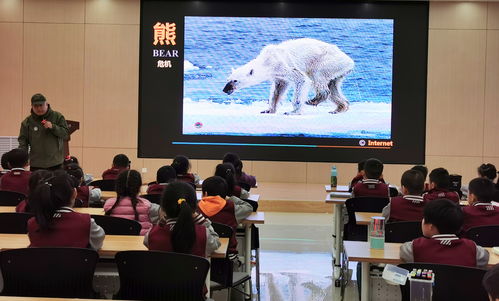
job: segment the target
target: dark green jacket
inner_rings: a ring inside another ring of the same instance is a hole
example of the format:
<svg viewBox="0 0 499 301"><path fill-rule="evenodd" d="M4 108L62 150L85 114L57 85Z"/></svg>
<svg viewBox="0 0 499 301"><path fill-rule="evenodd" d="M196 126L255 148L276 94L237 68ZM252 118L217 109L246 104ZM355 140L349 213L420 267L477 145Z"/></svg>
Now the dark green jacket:
<svg viewBox="0 0 499 301"><path fill-rule="evenodd" d="M30 164L32 167L44 168L52 167L63 163L64 157L64 141L69 138L68 126L64 117L61 113L52 110L49 105L47 113L42 116L37 116L32 110L30 115L22 122L18 139L19 143L19 147L28 150L29 146ZM44 119L51 122L53 126L51 130L43 127L42 122Z"/></svg>

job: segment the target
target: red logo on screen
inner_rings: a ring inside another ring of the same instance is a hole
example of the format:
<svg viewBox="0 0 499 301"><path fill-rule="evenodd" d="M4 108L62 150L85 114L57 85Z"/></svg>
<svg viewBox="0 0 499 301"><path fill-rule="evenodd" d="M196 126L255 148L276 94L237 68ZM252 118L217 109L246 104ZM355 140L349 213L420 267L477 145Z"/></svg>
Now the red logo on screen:
<svg viewBox="0 0 499 301"><path fill-rule="evenodd" d="M153 45L157 45L158 43L161 45L176 45L175 38L176 40L176 24L174 23L167 23L169 22L163 23L158 22L153 26L154 34L154 38Z"/></svg>

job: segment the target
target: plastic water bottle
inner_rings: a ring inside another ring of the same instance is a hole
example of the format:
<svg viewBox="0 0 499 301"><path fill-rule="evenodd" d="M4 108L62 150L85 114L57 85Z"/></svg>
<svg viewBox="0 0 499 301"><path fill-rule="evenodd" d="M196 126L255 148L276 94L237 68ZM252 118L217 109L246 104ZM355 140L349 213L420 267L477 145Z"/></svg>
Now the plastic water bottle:
<svg viewBox="0 0 499 301"><path fill-rule="evenodd" d="M336 166L333 166L331 170L331 187L337 187L337 171Z"/></svg>

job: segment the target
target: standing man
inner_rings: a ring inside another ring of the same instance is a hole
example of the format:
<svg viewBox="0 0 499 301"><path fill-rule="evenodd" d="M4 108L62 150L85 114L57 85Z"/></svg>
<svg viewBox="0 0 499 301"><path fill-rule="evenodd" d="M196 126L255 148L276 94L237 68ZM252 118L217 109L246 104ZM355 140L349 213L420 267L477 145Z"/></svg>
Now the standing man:
<svg viewBox="0 0 499 301"><path fill-rule="evenodd" d="M18 139L19 143L19 147L29 151L30 163L30 171L41 169L55 170L60 168L64 160L64 140L69 138L68 126L64 117L61 113L52 110L43 94L34 94L31 99L31 114L22 122Z"/></svg>

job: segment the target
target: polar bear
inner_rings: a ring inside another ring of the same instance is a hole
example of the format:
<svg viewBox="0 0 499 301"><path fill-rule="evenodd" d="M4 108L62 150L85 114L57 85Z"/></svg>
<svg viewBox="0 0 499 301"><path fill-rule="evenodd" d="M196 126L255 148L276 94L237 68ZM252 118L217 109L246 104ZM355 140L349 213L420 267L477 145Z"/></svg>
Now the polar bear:
<svg viewBox="0 0 499 301"><path fill-rule="evenodd" d="M335 45L309 38L288 40L276 45L268 45L263 48L258 56L244 65L234 70L228 79L223 91L229 95L236 90L252 86L265 81L273 82L270 94L269 109L260 113L275 113L277 105L286 94L287 89L291 83L294 87L293 110L284 114L301 114L301 108L307 97L311 87L315 88L315 97L305 102L309 105L317 105L329 98L336 106L336 110L329 112L333 114L347 111L350 104L342 93L341 86L346 75L351 72L355 62Z"/></svg>

